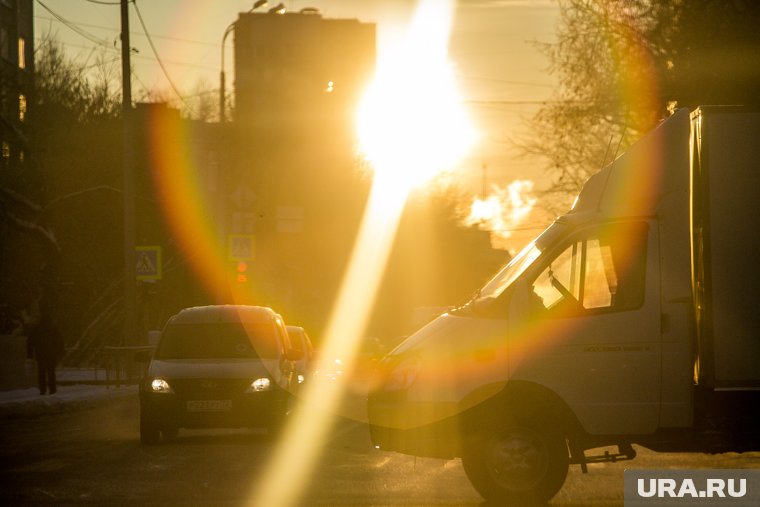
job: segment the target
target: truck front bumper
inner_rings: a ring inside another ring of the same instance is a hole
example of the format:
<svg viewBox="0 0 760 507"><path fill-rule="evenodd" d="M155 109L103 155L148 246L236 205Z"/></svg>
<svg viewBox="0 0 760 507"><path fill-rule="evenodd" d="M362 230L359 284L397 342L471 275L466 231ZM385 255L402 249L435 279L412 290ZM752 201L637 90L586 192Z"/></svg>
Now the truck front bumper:
<svg viewBox="0 0 760 507"><path fill-rule="evenodd" d="M427 403L411 402L405 399L404 393L372 393L368 400L368 415L370 426L370 434L373 445L379 449L419 456L450 459L461 455L460 450L461 433L460 428L461 414L451 411L446 407Z"/></svg>

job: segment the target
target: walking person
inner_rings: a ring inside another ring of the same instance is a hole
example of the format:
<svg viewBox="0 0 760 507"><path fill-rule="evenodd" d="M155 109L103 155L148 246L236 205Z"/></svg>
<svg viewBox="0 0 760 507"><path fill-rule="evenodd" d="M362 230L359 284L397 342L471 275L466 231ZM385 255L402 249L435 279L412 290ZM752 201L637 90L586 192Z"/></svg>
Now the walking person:
<svg viewBox="0 0 760 507"><path fill-rule="evenodd" d="M43 313L38 323L31 330L28 338L29 352L36 359L38 371L38 384L41 395L57 393L56 379L56 366L62 355L64 350L63 338L49 313Z"/></svg>

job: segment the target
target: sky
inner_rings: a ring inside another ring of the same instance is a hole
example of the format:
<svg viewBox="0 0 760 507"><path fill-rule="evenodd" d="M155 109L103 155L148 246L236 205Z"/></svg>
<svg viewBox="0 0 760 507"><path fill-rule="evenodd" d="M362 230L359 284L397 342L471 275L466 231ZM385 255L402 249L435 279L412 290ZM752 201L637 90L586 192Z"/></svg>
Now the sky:
<svg viewBox="0 0 760 507"><path fill-rule="evenodd" d="M508 187L515 182L532 181L539 187L543 172L540 161L523 157L510 141L527 133L525 122L551 94L555 82L547 71L547 61L536 45L553 41L559 10L554 0L459 0L454 15L448 50L460 94L478 134L478 142L452 173L454 180L467 194L485 199L487 195L509 195ZM218 87L221 58L221 39L226 28L253 5L253 0L136 0L136 6L130 6L130 44L137 52L133 54L133 98L148 92L171 98L175 89L184 96ZM120 72L118 44L120 21L118 0L34 0L35 38L52 34L63 43L69 55L92 66L98 54L111 61L115 72ZM378 51L397 39L400 30L410 21L416 4L415 0L284 0L283 4L290 12L313 6L326 18L352 18L377 24ZM225 55L227 82L233 82L233 53L229 36ZM542 227L541 219L523 218L523 223L510 225L519 228ZM145 28L164 67L163 72L145 33ZM269 8L279 2L269 1ZM520 182L520 189L530 188Z"/></svg>

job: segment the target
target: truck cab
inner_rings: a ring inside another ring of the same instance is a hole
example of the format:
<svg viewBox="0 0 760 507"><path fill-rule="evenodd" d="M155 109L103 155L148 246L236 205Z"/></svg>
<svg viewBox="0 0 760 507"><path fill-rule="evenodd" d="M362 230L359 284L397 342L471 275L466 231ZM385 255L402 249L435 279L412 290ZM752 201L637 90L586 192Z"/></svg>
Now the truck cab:
<svg viewBox="0 0 760 507"><path fill-rule="evenodd" d="M703 451L746 450L758 448L755 436L733 442L712 440L715 447L707 450L703 432L719 406L724 419L744 408L750 426L759 421L755 408L746 413L746 401L755 403L760 369L760 340L748 331L741 337L720 335L720 350L731 350L725 340L741 340L736 361L743 369L742 378L731 384L734 411L726 411L726 398L716 394L715 376L706 375L699 365L715 363L714 350L699 343L716 345L717 335L699 338L697 315L706 311L695 300L694 279L705 265L693 236L695 219L705 223L704 184L694 172L694 158L701 155L693 140L722 115L747 114L729 110L702 109L694 113L681 109L586 183L571 211L559 218L509 262L464 305L438 317L405 340L382 361L382 385L369 395L369 413L372 439L377 447L417 455L444 458L462 457L464 469L476 489L488 500L523 504L548 501L562 486L570 463L580 465L585 473L588 463L635 458L634 443L658 450ZM760 122L756 113L751 128L731 144L758 153ZM589 449L617 445L616 453L586 455ZM730 261L731 252L719 251L721 264ZM711 239L712 226L704 225L701 235ZM736 427L730 420L725 434L733 434ZM727 177L720 160L712 164ZM710 218L719 207L712 201ZM721 365L732 360L720 356Z"/></svg>

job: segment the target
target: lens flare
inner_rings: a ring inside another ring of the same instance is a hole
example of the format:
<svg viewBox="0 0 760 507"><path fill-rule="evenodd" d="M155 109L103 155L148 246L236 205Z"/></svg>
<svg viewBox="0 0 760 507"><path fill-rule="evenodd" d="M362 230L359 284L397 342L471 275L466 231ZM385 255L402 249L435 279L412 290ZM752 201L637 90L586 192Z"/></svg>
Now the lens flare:
<svg viewBox="0 0 760 507"><path fill-rule="evenodd" d="M164 218L189 264L205 285L212 293L221 294L227 291L223 269L226 264L220 248L215 225L209 212L208 196L203 190L201 167L191 150L191 133L187 124L180 119L178 112L164 106L154 105L146 111L148 130L151 175Z"/></svg>
<svg viewBox="0 0 760 507"><path fill-rule="evenodd" d="M328 324L318 370L331 368L330 362L340 356L345 371L352 371L355 353L365 329L404 205L410 190L453 163L466 152L473 137L453 84L452 74L445 60L453 3L437 0L426 0L419 5L407 34L405 46L394 53L396 60L383 60L358 114L358 129L364 149L375 170L369 201L355 246ZM249 505L268 505L287 506L296 504L317 461L346 386L345 376L318 376L306 383L306 392L296 409L276 450L270 465L254 491Z"/></svg>
<svg viewBox="0 0 760 507"><path fill-rule="evenodd" d="M265 299L255 285L255 277L250 274L246 262L233 263L228 254L229 238L222 238L218 232L225 228L214 220L220 216L216 202L220 197L211 191L214 175L206 172L215 162L209 159L210 150L205 150L192 140L198 138L192 131L192 124L181 119L178 111L161 104L155 104L145 109L146 130L152 182L163 217L176 245L206 291L219 303L256 304Z"/></svg>

